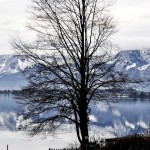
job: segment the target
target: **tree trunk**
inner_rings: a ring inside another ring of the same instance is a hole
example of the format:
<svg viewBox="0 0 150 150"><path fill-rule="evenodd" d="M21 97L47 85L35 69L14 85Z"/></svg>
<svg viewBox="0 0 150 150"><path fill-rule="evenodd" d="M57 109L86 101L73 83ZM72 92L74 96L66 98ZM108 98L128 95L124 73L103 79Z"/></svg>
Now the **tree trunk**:
<svg viewBox="0 0 150 150"><path fill-rule="evenodd" d="M81 133L82 141L81 145L82 143L83 145L89 143L89 139L88 128L88 122L89 122L87 110L87 105L86 96L84 92L85 92L85 90L83 87L83 95L81 97L80 112L80 127Z"/></svg>
<svg viewBox="0 0 150 150"><path fill-rule="evenodd" d="M80 112L82 113L80 118L81 120L80 124L81 122L81 128L80 126L82 139L82 144L86 144L89 143L89 139L88 128L88 120L86 111L82 112L84 111Z"/></svg>
<svg viewBox="0 0 150 150"><path fill-rule="evenodd" d="M87 147L89 143L89 139L88 126L88 116L87 111L85 106L83 107L82 108L80 114L81 112L80 116L81 114L80 119L80 127L82 140L81 143L81 148L80 146L81 150L87 150Z"/></svg>

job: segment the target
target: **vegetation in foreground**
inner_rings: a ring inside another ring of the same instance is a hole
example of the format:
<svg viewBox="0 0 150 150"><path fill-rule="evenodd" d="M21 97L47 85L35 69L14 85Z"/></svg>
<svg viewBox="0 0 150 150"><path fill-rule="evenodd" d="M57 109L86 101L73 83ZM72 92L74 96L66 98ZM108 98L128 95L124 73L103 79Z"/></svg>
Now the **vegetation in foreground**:
<svg viewBox="0 0 150 150"><path fill-rule="evenodd" d="M121 137L107 139L99 141L91 142L88 143L90 144L87 144L82 147L77 146L77 143L73 145L70 146L68 150L82 150L80 149L85 150L149 150L150 148L150 134L146 134L140 135L136 134L138 135L133 135Z"/></svg>
<svg viewBox="0 0 150 150"><path fill-rule="evenodd" d="M148 135L149 136L145 135L134 135L132 136L123 137L119 138L107 139L106 142L106 146L100 149L103 150L149 150L150 148L150 136Z"/></svg>

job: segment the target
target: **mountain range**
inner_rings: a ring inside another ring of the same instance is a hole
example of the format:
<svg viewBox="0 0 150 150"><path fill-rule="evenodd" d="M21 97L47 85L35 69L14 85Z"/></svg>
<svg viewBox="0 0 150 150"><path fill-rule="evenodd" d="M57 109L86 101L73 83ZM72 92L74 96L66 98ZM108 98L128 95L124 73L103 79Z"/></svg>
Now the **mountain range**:
<svg viewBox="0 0 150 150"><path fill-rule="evenodd" d="M115 58L114 56L113 61L115 60L119 60L115 67L115 68L121 72L127 73L128 74L133 78L140 78L145 80L146 78L146 80L150 79L150 49L146 49L148 50L130 50L122 51L115 55Z"/></svg>
<svg viewBox="0 0 150 150"><path fill-rule="evenodd" d="M27 57L16 55L0 55L0 90L17 90L26 85L27 84L27 80L26 79L22 73L21 70L23 70L28 67L31 66ZM127 50L121 51L114 56L112 60L113 61L119 60L115 67L116 70L124 73L129 74L129 76L135 79L135 78L139 78L145 80L145 79L148 80L150 79L150 49L145 49L147 50ZM147 89L149 89L149 87L144 88Z"/></svg>
<svg viewBox="0 0 150 150"><path fill-rule="evenodd" d="M23 70L31 64L28 64L28 59L22 56L16 55L0 55L0 90L19 90L19 89L27 84L27 81L25 77L22 73L21 70Z"/></svg>

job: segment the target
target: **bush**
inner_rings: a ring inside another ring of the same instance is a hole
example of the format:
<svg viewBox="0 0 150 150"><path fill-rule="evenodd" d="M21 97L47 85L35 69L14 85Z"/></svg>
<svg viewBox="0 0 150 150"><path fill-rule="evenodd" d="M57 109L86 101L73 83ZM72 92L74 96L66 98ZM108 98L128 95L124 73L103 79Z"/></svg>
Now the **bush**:
<svg viewBox="0 0 150 150"><path fill-rule="evenodd" d="M134 135L135 136L130 136L119 138L110 139L106 139L106 146L101 149L104 150L149 150L150 148L150 136Z"/></svg>

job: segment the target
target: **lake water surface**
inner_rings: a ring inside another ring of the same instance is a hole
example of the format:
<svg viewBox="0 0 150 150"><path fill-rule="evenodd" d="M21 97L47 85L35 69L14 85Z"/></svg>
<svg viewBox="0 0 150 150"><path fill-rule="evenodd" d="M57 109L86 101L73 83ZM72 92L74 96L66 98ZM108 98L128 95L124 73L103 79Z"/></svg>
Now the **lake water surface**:
<svg viewBox="0 0 150 150"><path fill-rule="evenodd" d="M119 130L125 130L123 131L127 133L125 134L131 134L145 132L150 126L150 100L144 99L136 99L123 98L119 99L114 101L116 102L112 103L109 103L109 105L104 102L101 102L97 105L92 105L92 109L90 119L91 117L91 124L96 125L103 128L108 127L114 128L115 129L114 134L119 134ZM15 109L17 105L14 97L12 94L6 95L8 94L0 94L0 129L4 129L15 130L17 125L17 120L16 111Z"/></svg>
<svg viewBox="0 0 150 150"><path fill-rule="evenodd" d="M146 99L136 99L122 98L117 100L116 99L113 103L109 103L109 106L108 104L103 102L97 105L98 106L93 106L93 109L92 114L94 115L95 119L96 120L92 122L95 124L102 127L106 127L108 126L115 127L115 126L119 129L125 130L126 134L130 134L141 133L148 131L147 130L150 126L150 100ZM117 134L119 133L114 133Z"/></svg>

